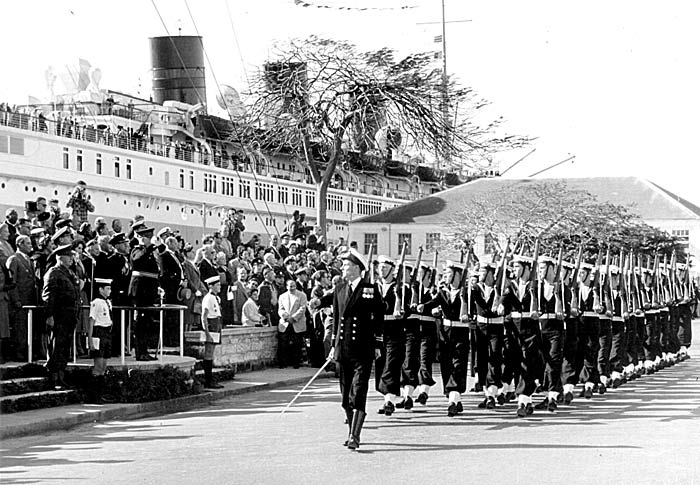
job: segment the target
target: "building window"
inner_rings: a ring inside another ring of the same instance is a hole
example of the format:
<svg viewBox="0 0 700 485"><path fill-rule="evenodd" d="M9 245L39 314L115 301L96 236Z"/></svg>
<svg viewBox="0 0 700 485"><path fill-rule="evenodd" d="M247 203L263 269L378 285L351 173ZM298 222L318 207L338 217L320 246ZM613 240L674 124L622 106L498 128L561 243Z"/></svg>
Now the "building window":
<svg viewBox="0 0 700 485"><path fill-rule="evenodd" d="M239 180L239 197L244 198L250 198L250 181L243 180Z"/></svg>
<svg viewBox="0 0 700 485"><path fill-rule="evenodd" d="M101 154L97 153L99 154L96 154L96 165L95 170L98 175L102 174L102 163Z"/></svg>
<svg viewBox="0 0 700 485"><path fill-rule="evenodd" d="M130 180L132 177L132 168L131 161L132 160L128 159L126 161L126 178Z"/></svg>
<svg viewBox="0 0 700 485"><path fill-rule="evenodd" d="M487 254L494 254L496 251L496 242L492 235L489 233L484 236L484 253Z"/></svg>
<svg viewBox="0 0 700 485"><path fill-rule="evenodd" d="M78 149L77 151L76 162L76 167L78 171L82 171L83 169L83 159L82 150Z"/></svg>
<svg viewBox="0 0 700 485"><path fill-rule="evenodd" d="M63 151L63 168L65 169L69 169L69 148L65 148L64 146Z"/></svg>
<svg viewBox="0 0 700 485"><path fill-rule="evenodd" d="M288 204L288 190L286 187L278 186L278 203L284 204Z"/></svg>
<svg viewBox="0 0 700 485"><path fill-rule="evenodd" d="M401 254L403 248L403 244L406 243L406 255L411 255L411 239L412 235L407 233L398 233L398 247L397 254Z"/></svg>
<svg viewBox="0 0 700 485"><path fill-rule="evenodd" d="M309 191L305 191L305 206L309 208L314 208L315 206L315 196L314 192Z"/></svg>
<svg viewBox="0 0 700 485"><path fill-rule="evenodd" d="M689 251L689 241L690 229L674 229L671 231L671 235L676 238L686 253Z"/></svg>
<svg viewBox="0 0 700 485"><path fill-rule="evenodd" d="M292 205L295 206L301 206L302 204L302 194L301 189L293 188L292 188Z"/></svg>
<svg viewBox="0 0 700 485"><path fill-rule="evenodd" d="M364 233L364 254L369 254L370 245L375 248L375 253L376 255L378 237L377 233Z"/></svg>
<svg viewBox="0 0 700 485"><path fill-rule="evenodd" d="M441 234L439 233L426 233L426 241L425 246L427 250L439 249L440 244Z"/></svg>

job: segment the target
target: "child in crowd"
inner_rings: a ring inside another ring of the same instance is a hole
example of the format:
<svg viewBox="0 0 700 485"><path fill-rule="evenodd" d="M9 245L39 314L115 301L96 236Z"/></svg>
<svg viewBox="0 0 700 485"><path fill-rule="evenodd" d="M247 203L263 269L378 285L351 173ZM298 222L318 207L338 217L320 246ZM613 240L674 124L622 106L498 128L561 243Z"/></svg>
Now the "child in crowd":
<svg viewBox="0 0 700 485"><path fill-rule="evenodd" d="M96 292L91 303L88 326L88 341L90 353L94 360L94 364L92 372L94 389L97 401L101 403L112 402L105 394L105 375L107 364L107 360L111 354L112 306L110 299L112 279L94 278Z"/></svg>
<svg viewBox="0 0 700 485"><path fill-rule="evenodd" d="M221 320L221 310L220 301L218 295L221 289L221 281L219 275L207 278L205 282L208 287L209 291L203 298L201 319L202 327L205 333L205 348L203 360L203 365L205 377L205 388L212 389L222 388L222 386L213 381L213 361L215 345L220 343L220 338L222 325Z"/></svg>

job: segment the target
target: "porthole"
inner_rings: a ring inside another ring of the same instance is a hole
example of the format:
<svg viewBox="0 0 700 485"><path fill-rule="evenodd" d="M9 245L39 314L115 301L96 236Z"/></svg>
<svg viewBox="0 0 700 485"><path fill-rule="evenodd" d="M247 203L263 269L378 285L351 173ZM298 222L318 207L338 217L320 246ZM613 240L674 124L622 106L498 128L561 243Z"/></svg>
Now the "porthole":
<svg viewBox="0 0 700 485"><path fill-rule="evenodd" d="M126 205L127 205L127 200L123 200L123 204Z"/></svg>
<svg viewBox="0 0 700 485"><path fill-rule="evenodd" d="M110 198L108 197L106 197L106 202L109 203L110 202Z"/></svg>
<svg viewBox="0 0 700 485"><path fill-rule="evenodd" d="M138 207L141 207L142 204L141 201L138 201L137 204Z"/></svg>
<svg viewBox="0 0 700 485"><path fill-rule="evenodd" d="M3 190L5 187L5 183L3 183L1 184L0 185Z"/></svg>
<svg viewBox="0 0 700 485"><path fill-rule="evenodd" d="M33 187L32 190L32 192L36 193L36 187Z"/></svg>
<svg viewBox="0 0 700 485"><path fill-rule="evenodd" d="M194 214L194 209L191 209L191 214Z"/></svg>
<svg viewBox="0 0 700 485"><path fill-rule="evenodd" d="M170 208L169 205L166 205L166 211L169 211Z"/></svg>
<svg viewBox="0 0 700 485"><path fill-rule="evenodd" d="M28 192L29 191L29 187L27 186L25 186L25 191Z"/></svg>
<svg viewBox="0 0 700 485"><path fill-rule="evenodd" d="M54 190L54 195L56 196L60 195L59 194L58 190Z"/></svg>

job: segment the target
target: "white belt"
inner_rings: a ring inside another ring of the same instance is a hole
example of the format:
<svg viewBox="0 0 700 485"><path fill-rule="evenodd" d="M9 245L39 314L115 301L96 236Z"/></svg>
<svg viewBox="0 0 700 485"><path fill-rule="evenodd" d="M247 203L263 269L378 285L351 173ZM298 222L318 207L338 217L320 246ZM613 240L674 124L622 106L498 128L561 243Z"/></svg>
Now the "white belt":
<svg viewBox="0 0 700 485"><path fill-rule="evenodd" d="M623 317L621 316L613 316L612 319L612 321L617 322L623 322L625 321Z"/></svg>
<svg viewBox="0 0 700 485"><path fill-rule="evenodd" d="M521 319L523 314L520 312L511 312L510 315L511 318L514 318Z"/></svg>
<svg viewBox="0 0 700 485"><path fill-rule="evenodd" d="M544 313L539 316L540 321L541 320L552 319L557 319L557 317L556 313Z"/></svg>
<svg viewBox="0 0 700 485"><path fill-rule="evenodd" d="M587 317L599 317L599 315L597 312L591 311L584 311L582 315L582 316Z"/></svg>
<svg viewBox="0 0 700 485"><path fill-rule="evenodd" d="M469 324L465 322L449 320L450 319L443 319L443 324L444 326L453 327L458 327L469 328Z"/></svg>
<svg viewBox="0 0 700 485"><path fill-rule="evenodd" d="M434 322L435 320L435 318L434 317L422 315L419 315L418 314L417 319L421 321Z"/></svg>
<svg viewBox="0 0 700 485"><path fill-rule="evenodd" d="M657 309L651 309L647 310L644 310L645 314L650 314L654 315L659 313L659 310Z"/></svg>
<svg viewBox="0 0 700 485"><path fill-rule="evenodd" d="M605 314L599 314L598 317L599 319L604 320L611 320L611 317L610 317Z"/></svg>
<svg viewBox="0 0 700 485"><path fill-rule="evenodd" d="M384 319L385 321L390 320L400 320L401 318L401 317L393 315L384 315Z"/></svg>
<svg viewBox="0 0 700 485"><path fill-rule="evenodd" d="M159 278L159 275L155 273L146 272L138 271L132 271L132 276L139 277L143 277L157 279Z"/></svg>
<svg viewBox="0 0 700 485"><path fill-rule="evenodd" d="M492 324L503 324L504 322L504 318L502 317L489 318L478 315L477 318L477 322L481 323Z"/></svg>

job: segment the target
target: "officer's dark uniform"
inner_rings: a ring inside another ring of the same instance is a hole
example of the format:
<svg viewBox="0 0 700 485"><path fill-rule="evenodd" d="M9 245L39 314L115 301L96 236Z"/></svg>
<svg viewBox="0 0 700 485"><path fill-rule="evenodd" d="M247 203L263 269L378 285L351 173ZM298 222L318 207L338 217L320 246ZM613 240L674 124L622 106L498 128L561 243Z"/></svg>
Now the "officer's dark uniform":
<svg viewBox="0 0 700 485"><path fill-rule="evenodd" d="M67 365L72 345L73 334L77 323L80 300L80 289L77 276L70 269L58 264L49 269L45 276L42 297L46 304L46 316L54 318L54 325L52 331L52 342L50 346L47 366L54 384L63 385L63 373ZM70 254L72 245L65 245L58 248L52 253L54 257Z"/></svg>
<svg viewBox="0 0 700 485"><path fill-rule="evenodd" d="M159 268L157 259L155 255L156 245L138 245L132 249L131 254L132 271L129 289L129 295L132 299L134 305L138 307L150 307L156 305L159 300L158 290L159 286ZM151 360L155 358L148 355L148 339L154 328L154 310L140 310L136 311L136 318L134 324L134 331L136 355L136 360ZM152 236L153 229L142 225L134 230L139 235L147 238Z"/></svg>
<svg viewBox="0 0 700 485"><path fill-rule="evenodd" d="M356 430L358 440L365 414L369 380L376 349L381 347L380 322L382 318L384 307L377 285L372 283L361 277L352 292L350 283L343 281L335 287L333 294L333 323L336 357L339 363L339 380L343 407L347 415L351 436ZM359 258L344 255L343 257L357 262L361 269L366 269Z"/></svg>
<svg viewBox="0 0 700 485"><path fill-rule="evenodd" d="M129 296L128 292L131 276L131 267L129 257L116 251L109 255L107 262L107 278L112 280L112 288L111 299L114 307L120 307L131 306L133 301ZM114 308L112 318L113 323L112 328L112 356L116 357L121 355L120 343L121 335L121 321L123 309L118 308ZM114 245L127 242L126 236L122 233L118 233L110 239L110 244ZM128 314L125 310L124 315L125 321L128 317ZM124 322L126 332L128 328Z"/></svg>
<svg viewBox="0 0 700 485"><path fill-rule="evenodd" d="M542 351L545 362L545 371L543 387L551 393L562 393L561 373L563 360L564 326L564 320L557 318L556 311L557 297L556 293L557 285L548 299L544 293L545 283L541 282L538 289L539 315L541 334ZM548 398L534 408L542 410L545 406L552 412L556 407L556 401ZM564 314L568 314L568 308L566 302L562 302Z"/></svg>

